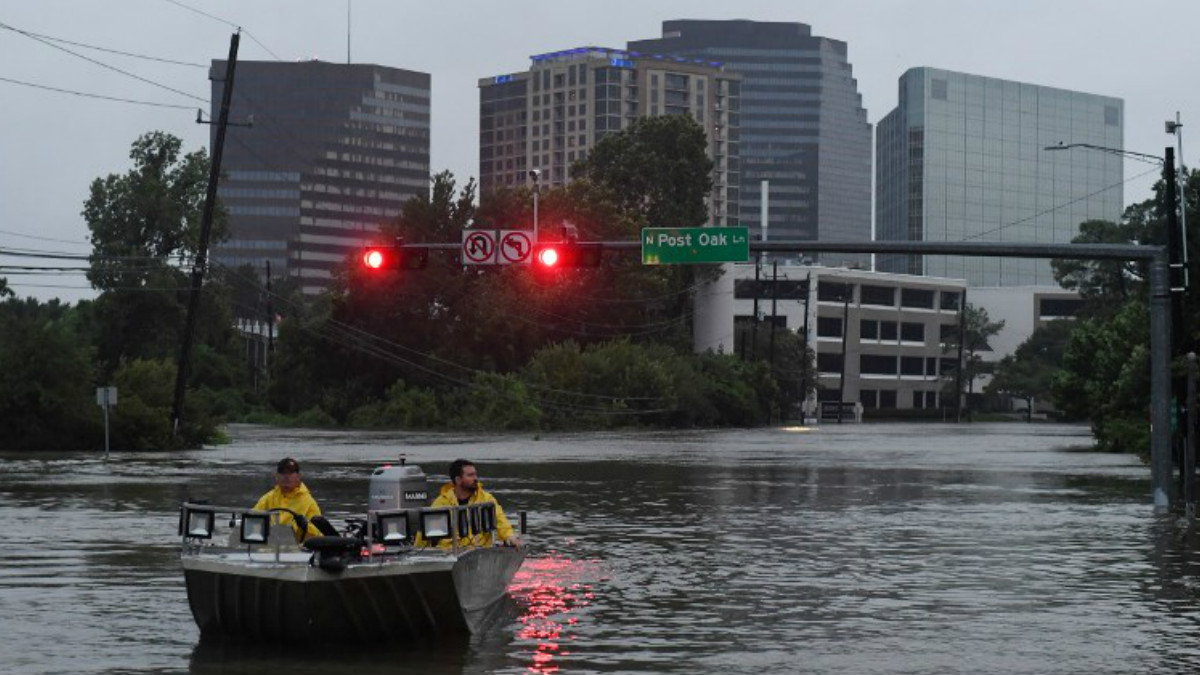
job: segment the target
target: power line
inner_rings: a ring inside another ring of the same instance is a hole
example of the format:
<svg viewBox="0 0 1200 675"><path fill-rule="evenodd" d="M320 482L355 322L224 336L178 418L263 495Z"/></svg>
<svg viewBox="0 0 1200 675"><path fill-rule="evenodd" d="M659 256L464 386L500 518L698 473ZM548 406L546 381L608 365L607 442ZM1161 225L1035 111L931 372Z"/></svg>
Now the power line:
<svg viewBox="0 0 1200 675"><path fill-rule="evenodd" d="M195 106L169 104L110 96L48 86L4 77L0 77L0 81L40 89L90 98L155 107L192 110Z"/></svg>
<svg viewBox="0 0 1200 675"><path fill-rule="evenodd" d="M148 84L202 102L207 102L207 99L197 96L124 70L53 43L28 32L0 22L0 28L16 32L55 49L62 51L107 69Z"/></svg>
<svg viewBox="0 0 1200 675"><path fill-rule="evenodd" d="M0 229L0 233L15 236L38 240L49 241L59 243L64 243L84 246L89 245L89 242L83 241L61 239L41 236L24 234L18 232Z"/></svg>
<svg viewBox="0 0 1200 675"><path fill-rule="evenodd" d="M1105 187L1073 200L1049 208L1022 219L966 237L961 241L967 241L1000 231L1004 229L1025 223L1079 202L1083 201L1153 173L1160 171L1162 167L1156 167L1147 171L1124 180Z"/></svg>
<svg viewBox="0 0 1200 675"><path fill-rule="evenodd" d="M242 26L185 4L176 0L165 0L166 2L226 25L230 26L242 32L254 42L266 51L279 62L283 60L260 41L249 31L242 28Z"/></svg>
<svg viewBox="0 0 1200 675"><path fill-rule="evenodd" d="M84 43L77 42L43 34L35 33L31 31L25 31L27 35L84 48L140 59L176 65L200 68L207 68L208 66L204 64L194 63L129 52L122 51Z"/></svg>

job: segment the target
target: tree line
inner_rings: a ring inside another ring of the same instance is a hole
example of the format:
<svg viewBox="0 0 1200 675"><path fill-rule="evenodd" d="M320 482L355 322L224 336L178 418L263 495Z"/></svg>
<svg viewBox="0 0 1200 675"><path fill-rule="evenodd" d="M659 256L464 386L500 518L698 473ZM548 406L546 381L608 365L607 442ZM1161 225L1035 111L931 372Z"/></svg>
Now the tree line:
<svg viewBox="0 0 1200 675"><path fill-rule="evenodd" d="M102 443L100 408L94 402L95 386L117 385L121 402L112 411L113 448L129 450L172 449L218 442L222 423L236 421L372 428L586 429L637 426L748 426L781 419L793 411L814 382L811 353L796 333L777 329L773 362L746 362L730 354L691 354L692 291L719 273L711 268L645 267L633 258L610 254L600 267L537 275L528 269L462 266L455 255L434 253L425 271L375 274L347 260L327 293L303 297L294 277L271 279L270 298L280 331L266 373L250 369L234 317L262 316L267 287L252 268L211 267L201 298L182 426L176 434L169 426L171 399L189 286L187 271L198 250L208 157L203 150L185 153L179 138L153 131L132 143L129 170L94 180L82 212L92 236L86 276L100 296L73 305L16 298L0 278L0 447L7 449L95 449ZM634 240L646 225L698 226L706 222L712 167L703 130L687 116L642 119L623 132L608 135L572 168L572 183L541 192L542 230L573 223L583 240ZM450 173L435 174L430 192L412 197L380 234L380 241L457 242L464 228L510 229L532 220L532 195L522 186L477 196L473 180L460 187ZM218 206L212 231L215 243L228 236L228 217ZM768 339L773 326L764 321L759 339Z"/></svg>

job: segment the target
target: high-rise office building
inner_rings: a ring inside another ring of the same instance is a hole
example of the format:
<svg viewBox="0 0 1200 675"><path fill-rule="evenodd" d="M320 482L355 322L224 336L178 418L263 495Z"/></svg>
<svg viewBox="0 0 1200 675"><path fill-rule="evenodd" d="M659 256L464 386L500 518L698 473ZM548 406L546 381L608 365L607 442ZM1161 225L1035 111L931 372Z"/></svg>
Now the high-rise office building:
<svg viewBox="0 0 1200 675"><path fill-rule="evenodd" d="M270 260L273 275L298 276L306 294L323 291L350 254L375 238L381 224L397 216L405 200L428 189L430 173L430 78L428 74L368 64L339 64L315 61L297 63L238 61L231 110L231 122L253 126L232 126L227 130L219 195L230 214L231 238L214 249L213 260L231 266L250 264L261 271ZM219 112L226 62L212 62L212 118Z"/></svg>
<svg viewBox="0 0 1200 675"><path fill-rule="evenodd" d="M1083 148L1050 152L1046 147L1082 143L1118 150L1123 148L1123 103L1122 99L923 67L908 70L899 80L899 106L878 123L877 131L876 234L878 240L935 241L1069 242L1078 232L1079 223L1091 219L1117 220L1122 213L1122 159L1117 154ZM1053 285L1049 260L879 255L876 268L885 271L965 279L973 286Z"/></svg>
<svg viewBox="0 0 1200 675"><path fill-rule="evenodd" d="M761 201L763 180L768 182L768 238L831 241L870 241L871 235L871 128L851 69L846 42L813 35L808 24L735 20L675 20L663 22L661 38L628 42L631 52L682 56L722 62L727 71L742 75L740 167L740 223L760 232L762 225ZM865 263L866 256L847 254L816 255L827 264Z"/></svg>
<svg viewBox="0 0 1200 675"><path fill-rule="evenodd" d="M540 171L540 185L562 185L570 180L570 166L583 157L603 135L624 129L639 117L672 114L690 114L706 131L709 143L708 152L714 163L713 189L709 202L711 225L737 225L738 201L738 116L740 78L723 70L719 63L692 59L647 57L594 46L533 56L530 70L480 79L480 186L482 193L529 183L529 171Z"/></svg>

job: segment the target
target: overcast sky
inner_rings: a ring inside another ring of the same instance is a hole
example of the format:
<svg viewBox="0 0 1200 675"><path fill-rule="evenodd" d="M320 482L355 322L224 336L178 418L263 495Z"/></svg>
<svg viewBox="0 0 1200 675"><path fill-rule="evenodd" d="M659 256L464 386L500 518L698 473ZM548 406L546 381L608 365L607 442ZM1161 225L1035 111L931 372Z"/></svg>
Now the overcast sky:
<svg viewBox="0 0 1200 675"><path fill-rule="evenodd" d="M478 78L527 69L529 55L586 45L622 48L628 40L660 36L663 19L690 18L790 21L811 24L814 34L844 41L872 125L897 105L897 78L909 67L929 66L1124 98L1126 149L1159 154L1175 140L1163 132L1163 122L1180 111L1187 129L1184 147L1186 160L1200 151L1200 49L1194 39L1200 29L1200 3L1193 0L1011 0L1002 3L967 0L655 0L460 2L352 0L352 61L424 71L433 75L432 170L450 169L462 181L477 174ZM81 209L93 178L129 169L129 144L144 131L163 130L182 137L189 151L208 144L208 127L195 124L195 110L151 107L77 97L0 81L0 247L89 252ZM187 9L183 4L242 27L241 60L347 60L347 0L159 0L5 0L0 3L0 23L50 37L197 64L226 57L233 26ZM80 54L203 99L198 100L122 75L9 30L0 30L0 78L101 95L208 109L207 69L152 62L56 43ZM18 295L74 301L92 295L83 276L7 276ZM1146 199L1153 179L1144 178L1125 185L1125 203ZM1126 161L1126 178L1145 171L1146 165ZM0 258L3 264L22 264L13 258Z"/></svg>

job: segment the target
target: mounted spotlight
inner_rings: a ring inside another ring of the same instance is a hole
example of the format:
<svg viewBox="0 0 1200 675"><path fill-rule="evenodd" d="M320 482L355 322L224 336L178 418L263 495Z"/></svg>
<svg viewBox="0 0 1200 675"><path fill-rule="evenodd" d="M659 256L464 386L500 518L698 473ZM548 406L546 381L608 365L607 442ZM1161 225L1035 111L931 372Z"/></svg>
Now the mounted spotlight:
<svg viewBox="0 0 1200 675"><path fill-rule="evenodd" d="M375 540L386 545L400 545L410 543L410 536L408 524L408 510L394 510L376 512L376 527Z"/></svg>
<svg viewBox="0 0 1200 675"><path fill-rule="evenodd" d="M265 544L269 541L271 513L264 511L246 511L242 515L240 534L240 541L244 544Z"/></svg>
<svg viewBox="0 0 1200 675"><path fill-rule="evenodd" d="M496 505L493 503L485 503L477 506L478 522L478 529L474 529L474 534L486 534L496 531Z"/></svg>
<svg viewBox="0 0 1200 675"><path fill-rule="evenodd" d="M436 509L421 509L420 516L421 532L425 538L435 543L452 535L451 510L444 508Z"/></svg>
<svg viewBox="0 0 1200 675"><path fill-rule="evenodd" d="M185 507L184 522L185 526L183 536L195 539L211 539L215 528L215 510L208 508L193 508Z"/></svg>

